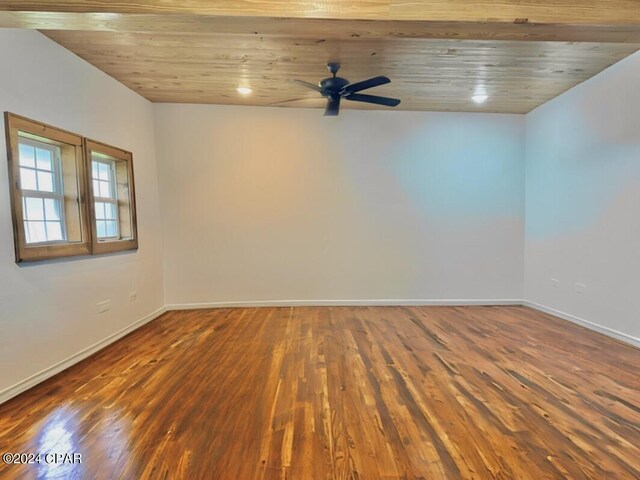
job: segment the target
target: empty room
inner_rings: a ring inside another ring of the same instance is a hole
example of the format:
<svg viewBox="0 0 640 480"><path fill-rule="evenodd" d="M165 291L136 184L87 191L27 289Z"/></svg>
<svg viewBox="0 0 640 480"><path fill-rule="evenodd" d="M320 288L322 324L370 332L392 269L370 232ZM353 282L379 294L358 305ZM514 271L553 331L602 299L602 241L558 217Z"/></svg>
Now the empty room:
<svg viewBox="0 0 640 480"><path fill-rule="evenodd" d="M356 0L352 1L158 0L0 0L0 425L0 479L314 480L319 479L640 480L640 268L640 0Z"/></svg>

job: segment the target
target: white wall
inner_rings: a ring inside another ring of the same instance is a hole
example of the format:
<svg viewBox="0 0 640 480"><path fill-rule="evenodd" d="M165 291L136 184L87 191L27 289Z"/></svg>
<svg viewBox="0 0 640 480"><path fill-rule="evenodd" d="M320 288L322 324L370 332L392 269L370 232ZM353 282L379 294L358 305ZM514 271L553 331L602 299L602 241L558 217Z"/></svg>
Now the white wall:
<svg viewBox="0 0 640 480"><path fill-rule="evenodd" d="M640 52L615 65L599 75L542 106L527 116L526 189L526 244L525 299L636 338L640 339L640 232ZM587 286L583 294L575 292L575 282ZM559 279L559 287L552 286L551 278Z"/></svg>
<svg viewBox="0 0 640 480"><path fill-rule="evenodd" d="M345 111L337 118L324 118L320 110L186 105L156 105L156 130L164 241L165 297L167 304L285 300L456 300L518 299L522 298L524 186L524 116L502 115L356 111Z"/></svg>
<svg viewBox="0 0 640 480"><path fill-rule="evenodd" d="M17 266L14 261L3 120L0 120L0 243L0 401L10 393L6 389L90 346L140 319L163 306L160 230L152 105L117 82L35 31L0 29L0 63L3 67L0 77L0 111L10 111L133 151L138 206L140 249L136 252ZM97 314L96 302L111 299L113 309L103 314ZM137 290L137 302L129 302L128 293Z"/></svg>

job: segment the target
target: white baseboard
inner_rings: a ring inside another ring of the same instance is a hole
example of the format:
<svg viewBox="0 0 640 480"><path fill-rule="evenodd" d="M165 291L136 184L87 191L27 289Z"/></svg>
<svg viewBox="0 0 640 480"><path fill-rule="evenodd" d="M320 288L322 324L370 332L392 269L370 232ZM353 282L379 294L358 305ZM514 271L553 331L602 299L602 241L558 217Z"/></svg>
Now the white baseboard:
<svg viewBox="0 0 640 480"><path fill-rule="evenodd" d="M88 347L60 362L39 372L16 384L0 391L0 404L21 393L79 362L136 329L156 318L168 310L163 307L138 320L121 330Z"/></svg>
<svg viewBox="0 0 640 480"><path fill-rule="evenodd" d="M498 306L523 305L550 314L634 346L640 348L640 339L607 327L596 324L564 312L559 311L534 302L518 299L486 299L482 300L472 299L448 299L444 300L424 299L370 299L366 300L284 300L250 301L216 302L175 304L166 304L167 311L184 310L226 308L247 307L280 307L303 306Z"/></svg>
<svg viewBox="0 0 640 480"><path fill-rule="evenodd" d="M177 310L209 309L220 308L251 307L281 307L304 306L473 306L514 305L522 305L522 300L512 299L491 299L487 300L453 299L440 300L418 299L369 299L365 300L275 300L253 301L214 302L200 303L169 304L165 307L168 311Z"/></svg>
<svg viewBox="0 0 640 480"><path fill-rule="evenodd" d="M522 305L526 306L571 322L582 326L593 331L600 333L636 347L640 348L640 339L616 330L591 322L570 314L530 301L521 301Z"/></svg>

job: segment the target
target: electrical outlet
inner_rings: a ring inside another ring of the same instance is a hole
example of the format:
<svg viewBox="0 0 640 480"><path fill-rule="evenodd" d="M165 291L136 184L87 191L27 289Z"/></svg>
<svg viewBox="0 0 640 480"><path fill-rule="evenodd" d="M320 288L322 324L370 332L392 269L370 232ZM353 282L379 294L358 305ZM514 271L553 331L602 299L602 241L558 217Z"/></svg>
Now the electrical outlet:
<svg viewBox="0 0 640 480"><path fill-rule="evenodd" d="M98 312L101 313L103 313L109 311L111 306L111 302L110 300L107 300L97 303Z"/></svg>
<svg viewBox="0 0 640 480"><path fill-rule="evenodd" d="M551 286L554 288L558 288L560 287L560 283L559 279L555 278L551 278Z"/></svg>
<svg viewBox="0 0 640 480"><path fill-rule="evenodd" d="M579 294L584 294L586 291L586 285L581 283L575 283L574 288L575 292Z"/></svg>
<svg viewBox="0 0 640 480"><path fill-rule="evenodd" d="M129 298L130 302L135 302L137 299L137 293L136 291L132 291L131 293L130 291Z"/></svg>

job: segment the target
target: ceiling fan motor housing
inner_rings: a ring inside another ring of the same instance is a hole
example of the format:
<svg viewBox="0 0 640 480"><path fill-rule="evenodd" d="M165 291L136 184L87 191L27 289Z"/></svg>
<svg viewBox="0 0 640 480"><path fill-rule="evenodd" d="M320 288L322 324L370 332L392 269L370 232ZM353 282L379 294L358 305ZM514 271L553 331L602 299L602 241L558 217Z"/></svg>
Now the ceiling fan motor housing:
<svg viewBox="0 0 640 480"><path fill-rule="evenodd" d="M344 87L346 87L350 83L347 79L339 77L331 77L323 79L320 83L321 91L323 96L340 95Z"/></svg>

